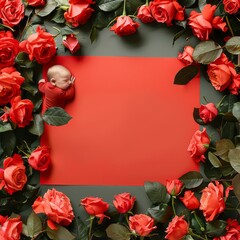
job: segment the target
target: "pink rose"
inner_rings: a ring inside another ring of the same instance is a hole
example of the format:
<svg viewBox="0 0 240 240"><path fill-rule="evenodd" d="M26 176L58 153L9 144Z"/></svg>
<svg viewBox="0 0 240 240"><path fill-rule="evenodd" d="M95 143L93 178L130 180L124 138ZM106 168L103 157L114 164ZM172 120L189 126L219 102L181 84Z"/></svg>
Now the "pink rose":
<svg viewBox="0 0 240 240"><path fill-rule="evenodd" d="M190 65L194 63L195 61L193 59L193 54L194 48L190 46L185 46L183 52L178 54L178 59L186 65Z"/></svg>
<svg viewBox="0 0 240 240"><path fill-rule="evenodd" d="M1 169L0 174L0 189L5 189L8 193L12 195L13 193L17 191L21 191L25 185L27 181L27 177L25 173L25 167L22 159L20 155L19 154L15 154L13 155L15 156L6 158L3 163L3 169Z"/></svg>
<svg viewBox="0 0 240 240"><path fill-rule="evenodd" d="M109 204L108 203L103 201L102 198L94 197L88 197L81 200L81 204L89 215L98 217L99 219L100 217L99 224L103 221L103 220L105 217L110 218L102 213L108 210L109 206Z"/></svg>
<svg viewBox="0 0 240 240"><path fill-rule="evenodd" d="M154 220L150 217L144 214L137 214L133 216L130 216L129 219L129 224L130 230L135 232L140 236L148 236L153 230L157 228L158 227L154 226Z"/></svg>
<svg viewBox="0 0 240 240"><path fill-rule="evenodd" d="M32 60L36 59L36 60L39 64L43 64L48 62L55 56L56 52L56 44L52 35L40 27L42 26L38 26L35 33L29 36L28 39L21 42L20 45L21 50L29 54L29 59Z"/></svg>
<svg viewBox="0 0 240 240"><path fill-rule="evenodd" d="M62 42L65 47L70 50L71 53L73 54L80 49L80 45L78 40L75 36L74 34L70 34L65 36L64 37Z"/></svg>
<svg viewBox="0 0 240 240"><path fill-rule="evenodd" d="M44 195L43 197L38 197L35 201L32 206L33 210L36 214L43 213L47 216L49 220L64 226L68 226L72 221L74 219L74 215L70 200L64 193L60 192L53 188L52 190L48 190Z"/></svg>
<svg viewBox="0 0 240 240"><path fill-rule="evenodd" d="M45 0L27 0L28 4L29 5L33 7L41 7L45 5L46 4Z"/></svg>
<svg viewBox="0 0 240 240"><path fill-rule="evenodd" d="M133 34L137 31L137 29L140 25L140 24L132 20L131 17L127 16L119 16L116 21L117 21L110 29L110 30L116 32L114 33L120 36L125 36Z"/></svg>
<svg viewBox="0 0 240 240"><path fill-rule="evenodd" d="M26 126L30 124L30 123L33 119L32 113L34 106L32 102L28 99L21 100L21 98L22 97L18 96L11 100L11 106L9 113L10 120L14 123L18 125L17 126L21 128Z"/></svg>
<svg viewBox="0 0 240 240"><path fill-rule="evenodd" d="M42 172L47 170L51 162L50 152L48 147L46 146L40 146L33 151L28 159L28 162L30 166L34 169Z"/></svg>
<svg viewBox="0 0 240 240"><path fill-rule="evenodd" d="M20 0L13 0L15 1L9 0L0 0L0 18L2 21L4 25L11 27L18 25L20 22L24 17L24 5L22 1Z"/></svg>
<svg viewBox="0 0 240 240"><path fill-rule="evenodd" d="M91 1L79 0L77 1L71 0L69 1L70 5L68 9L64 14L64 17L68 23L69 22L73 27L77 27L86 23L91 16L94 11L89 5L95 3Z"/></svg>
<svg viewBox="0 0 240 240"><path fill-rule="evenodd" d="M19 217L11 218L0 216L1 217L0 222L0 237L2 236L4 240L20 240L21 238L22 226L22 222L20 219L20 215Z"/></svg>
<svg viewBox="0 0 240 240"><path fill-rule="evenodd" d="M5 67L9 67L13 65L16 57L19 52L19 44L18 40L14 39L13 35L11 31L0 31L0 69Z"/></svg>
<svg viewBox="0 0 240 240"><path fill-rule="evenodd" d="M115 207L118 211L120 213L126 213L131 210L135 202L136 198L131 196L130 193L121 193L123 194L119 194L115 196L114 195L115 200L113 200L113 203Z"/></svg>
<svg viewBox="0 0 240 240"><path fill-rule="evenodd" d="M222 53L220 57L213 62L208 65L208 68L207 73L209 77L211 83L216 90L222 91L226 89L230 83L234 75L235 77L236 73L236 70L235 72L234 66L232 62L228 60L227 56L223 53Z"/></svg>
<svg viewBox="0 0 240 240"><path fill-rule="evenodd" d="M166 187L167 191L169 194L174 196L179 195L182 189L184 184L179 179L175 179L173 180L167 180L166 183Z"/></svg>
<svg viewBox="0 0 240 240"><path fill-rule="evenodd" d="M144 23L149 23L154 21L155 20L152 15L150 9L151 8L147 5L144 5L140 6L138 10L137 17Z"/></svg>
<svg viewBox="0 0 240 240"><path fill-rule="evenodd" d="M204 123L208 123L213 121L213 120L218 114L218 110L214 104L213 103L209 103L205 105L201 105L199 109L199 115L201 119L202 119Z"/></svg>
<svg viewBox="0 0 240 240"><path fill-rule="evenodd" d="M200 205L199 201L191 190L189 190L184 192L184 196L179 199L183 202L183 203L187 209L192 210L198 209L199 205Z"/></svg>
<svg viewBox="0 0 240 240"><path fill-rule="evenodd" d="M188 147L188 151L190 152L191 156L195 162L199 163L200 161L204 162L205 157L204 155L207 150L209 146L210 142L209 136L208 136L205 128L203 128L203 131L197 130L192 137L192 138Z"/></svg>
<svg viewBox="0 0 240 240"><path fill-rule="evenodd" d="M235 74L232 78L232 80L228 86L228 89L232 94L237 95L239 94L240 84L240 74Z"/></svg>
<svg viewBox="0 0 240 240"><path fill-rule="evenodd" d="M213 28L217 29L221 29L223 32L227 31L226 23L224 21L223 23L223 18L219 17L218 16L214 17L214 14L216 10L216 6L215 5L211 6L210 4L206 4L202 10L202 14L195 11L190 12L189 22L188 23L192 29L194 35L198 37L201 40L208 40L209 36L212 32Z"/></svg>
<svg viewBox="0 0 240 240"><path fill-rule="evenodd" d="M209 183L207 187L205 187L202 191L202 195L200 199L200 205L199 209L203 211L203 215L205 216L206 221L213 221L215 217L219 214L224 211L225 207L224 194L224 188L222 184L221 184L217 181L215 181L215 184L211 182L212 183Z"/></svg>
<svg viewBox="0 0 240 240"><path fill-rule="evenodd" d="M171 240L177 240L183 239L184 236L187 235L189 228L189 227L188 223L184 220L184 216L178 217L180 216L175 216L169 224L166 230L167 235L165 237L166 239Z"/></svg>
<svg viewBox="0 0 240 240"><path fill-rule="evenodd" d="M156 21L161 23L165 23L169 26L172 25L172 21L175 20L181 21L184 20L184 8L175 0L153 0L155 1L151 1L149 6L151 11L152 16L154 17Z"/></svg>
<svg viewBox="0 0 240 240"><path fill-rule="evenodd" d="M223 0L223 3L225 12L230 13L228 14L233 14L237 13L240 8L240 0Z"/></svg>

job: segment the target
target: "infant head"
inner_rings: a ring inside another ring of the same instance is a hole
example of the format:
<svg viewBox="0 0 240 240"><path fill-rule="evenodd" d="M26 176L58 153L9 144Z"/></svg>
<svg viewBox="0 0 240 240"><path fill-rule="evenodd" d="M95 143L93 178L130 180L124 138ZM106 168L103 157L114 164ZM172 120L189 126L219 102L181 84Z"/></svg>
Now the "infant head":
<svg viewBox="0 0 240 240"><path fill-rule="evenodd" d="M48 69L47 76L51 84L54 85L59 88L64 90L68 88L70 86L71 82L71 74L69 70L63 66L61 65L54 65Z"/></svg>

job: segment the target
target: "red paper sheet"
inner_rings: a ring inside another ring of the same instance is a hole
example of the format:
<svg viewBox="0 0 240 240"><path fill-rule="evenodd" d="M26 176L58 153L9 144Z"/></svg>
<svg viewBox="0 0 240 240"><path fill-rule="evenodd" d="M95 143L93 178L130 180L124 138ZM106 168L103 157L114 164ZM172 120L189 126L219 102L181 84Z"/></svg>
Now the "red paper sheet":
<svg viewBox="0 0 240 240"><path fill-rule="evenodd" d="M199 128L192 118L193 107L199 106L200 92L199 79L195 79L188 84L183 86L173 84L174 76L183 65L176 58L121 57L89 56L80 57L62 56L55 59L51 64L61 64L69 68L76 79L76 96L74 101L64 109L73 117L67 125L57 127L46 125L42 143L51 146L52 166L51 170L41 174L41 184L86 185L143 185L145 181L158 181L165 183L166 179L176 178L190 170L198 170L197 166L190 157L187 148L192 135ZM48 66L44 66L45 72Z"/></svg>

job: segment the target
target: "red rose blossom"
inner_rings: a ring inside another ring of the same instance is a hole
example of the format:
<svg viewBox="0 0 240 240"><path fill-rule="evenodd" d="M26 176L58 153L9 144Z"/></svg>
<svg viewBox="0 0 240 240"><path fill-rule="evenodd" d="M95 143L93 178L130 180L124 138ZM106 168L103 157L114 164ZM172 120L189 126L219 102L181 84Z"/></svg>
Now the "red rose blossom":
<svg viewBox="0 0 240 240"><path fill-rule="evenodd" d="M228 14L233 14L237 13L240 8L240 0L223 0L223 3L225 12L230 13Z"/></svg>
<svg viewBox="0 0 240 240"><path fill-rule="evenodd" d="M33 7L40 7L41 5L41 7L45 5L46 4L45 0L27 0L28 5L32 6Z"/></svg>
<svg viewBox="0 0 240 240"><path fill-rule="evenodd" d="M232 78L232 80L228 86L228 89L232 94L237 95L239 94L240 84L240 74L235 74Z"/></svg>
<svg viewBox="0 0 240 240"><path fill-rule="evenodd" d="M166 239L171 240L178 240L183 239L184 236L187 235L189 228L189 227L188 223L184 220L184 216L178 217L180 216L175 216L169 224L166 230L167 235L165 237Z"/></svg>
<svg viewBox="0 0 240 240"><path fill-rule="evenodd" d="M213 120L218 114L218 110L214 104L213 103L209 103L205 105L202 104L199 109L199 115L201 119L202 119L204 123L208 123L213 121Z"/></svg>
<svg viewBox="0 0 240 240"><path fill-rule="evenodd" d="M121 36L125 36L133 34L137 31L137 29L140 25L140 24L132 20L131 17L127 16L119 16L116 21L116 22L110 29L110 30L115 32L117 35Z"/></svg>
<svg viewBox="0 0 240 240"><path fill-rule="evenodd" d="M109 206L109 204L108 203L103 201L102 198L94 197L88 197L81 200L81 204L89 215L98 217L99 219L100 217L99 224L103 221L103 220L105 217L110 218L102 213L108 210Z"/></svg>
<svg viewBox="0 0 240 240"><path fill-rule="evenodd" d="M20 0L0 0L0 18L2 21L4 25L11 27L16 26L24 17L24 5L22 1Z"/></svg>
<svg viewBox="0 0 240 240"><path fill-rule="evenodd" d="M173 179L175 180L167 180L166 182L166 186L167 192L171 195L175 196L180 194L184 184L183 183L183 182L178 179Z"/></svg>
<svg viewBox="0 0 240 240"><path fill-rule="evenodd" d="M32 206L34 212L38 214L43 212L47 216L49 220L54 222L64 226L68 226L72 221L74 219L74 215L70 200L64 193L60 192L55 189L51 189L46 192L43 197L38 197L35 201Z"/></svg>
<svg viewBox="0 0 240 240"><path fill-rule="evenodd" d="M178 54L178 59L186 65L190 65L194 63L195 61L193 59L193 54L194 48L190 46L185 46L183 52Z"/></svg>
<svg viewBox="0 0 240 240"><path fill-rule="evenodd" d="M198 209L200 204L200 202L199 201L191 190L189 190L184 192L184 196L179 199L183 202L183 203L187 209L192 210Z"/></svg>
<svg viewBox="0 0 240 240"><path fill-rule="evenodd" d="M34 169L42 172L47 170L51 162L50 152L48 147L46 146L40 146L33 151L32 152L29 158L28 157L28 162L30 166Z"/></svg>
<svg viewBox="0 0 240 240"><path fill-rule="evenodd" d="M152 15L150 9L151 8L147 5L144 5L140 6L138 10L137 17L144 23L149 23L154 21L155 20Z"/></svg>
<svg viewBox="0 0 240 240"><path fill-rule="evenodd" d="M204 127L203 131L197 130L192 137L192 138L188 147L188 151L190 152L191 156L195 162L199 163L200 161L204 162L205 157L204 155L207 150L210 143L210 140L205 128Z"/></svg>
<svg viewBox="0 0 240 240"><path fill-rule="evenodd" d="M55 56L56 52L56 44L52 35L40 27L42 26L38 26L35 33L29 36L28 39L21 42L20 45L21 50L29 54L29 59L32 60L36 59L36 60L39 64L43 64L48 62Z"/></svg>
<svg viewBox="0 0 240 240"><path fill-rule="evenodd" d="M158 227L154 226L154 222L153 218L150 217L144 214L137 214L133 216L130 216L129 219L129 226L131 231L133 231L140 236L148 236L153 230L157 228Z"/></svg>
<svg viewBox="0 0 240 240"><path fill-rule="evenodd" d="M4 160L3 165L3 169L0 169L0 189L4 189L7 193L12 194L17 191L21 191L25 185L27 181L27 177L25 173L25 167L22 159L20 155L18 154L14 154L13 157L8 157Z"/></svg>
<svg viewBox="0 0 240 240"><path fill-rule="evenodd" d="M79 0L75 1L71 0L69 1L70 5L68 9L64 14L64 17L68 23L69 22L73 27L77 27L86 23L91 16L94 11L90 6L90 4L92 4L95 2L83 0Z"/></svg>
<svg viewBox="0 0 240 240"><path fill-rule="evenodd" d="M80 49L80 45L78 40L74 34L69 34L65 36L64 37L62 42L65 47L70 50L71 53L73 54Z"/></svg>
<svg viewBox="0 0 240 240"><path fill-rule="evenodd" d="M121 193L123 194L119 194L115 196L114 195L115 200L113 200L113 203L115 207L118 211L120 213L126 213L131 210L135 202L136 198L131 196L130 193Z"/></svg>
<svg viewBox="0 0 240 240"><path fill-rule="evenodd" d="M30 123L33 119L32 113L34 106L32 102L28 99L21 100L21 98L22 97L18 96L11 100L11 105L12 105L10 109L9 114L10 119L13 123L17 124L18 127L24 127L30 124Z"/></svg>

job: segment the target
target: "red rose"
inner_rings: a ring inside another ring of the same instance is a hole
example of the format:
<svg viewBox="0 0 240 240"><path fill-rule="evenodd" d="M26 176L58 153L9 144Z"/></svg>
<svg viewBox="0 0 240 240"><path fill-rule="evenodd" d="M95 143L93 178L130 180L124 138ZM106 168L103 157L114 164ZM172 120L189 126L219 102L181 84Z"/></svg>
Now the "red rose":
<svg viewBox="0 0 240 240"><path fill-rule="evenodd" d="M237 220L235 219L227 219L227 224L226 231L227 231L225 235L223 236L217 237L219 238L214 238L214 240L239 240L240 238L240 226Z"/></svg>
<svg viewBox="0 0 240 240"><path fill-rule="evenodd" d="M4 160L3 165L4 169L1 171L0 176L0 189L4 189L10 194L11 194L17 191L21 191L25 185L27 181L27 177L25 173L25 167L22 159L20 155L15 153L13 157L9 157Z"/></svg>
<svg viewBox="0 0 240 240"><path fill-rule="evenodd" d="M9 31L0 31L0 69L6 67L12 66L14 63L16 57L19 52L19 42L15 39L13 37L12 33Z"/></svg>
<svg viewBox="0 0 240 240"><path fill-rule="evenodd" d="M210 4L206 4L202 10L202 14L195 11L192 11L190 14L189 21L188 25L189 24L192 29L194 35L198 37L201 40L208 40L209 36L212 32L213 28L217 29L221 29L223 32L227 31L226 24L221 17L218 16L214 17L214 14L216 10L216 6L215 5L211 6Z"/></svg>
<svg viewBox="0 0 240 240"><path fill-rule="evenodd" d="M30 166L34 169L42 172L43 171L47 170L51 162L51 159L49 149L47 146L40 146L33 151L28 159L28 162Z"/></svg>
<svg viewBox="0 0 240 240"><path fill-rule="evenodd" d="M240 8L240 1L238 0L223 0L223 3L225 12L230 13L228 14L233 14L237 13Z"/></svg>
<svg viewBox="0 0 240 240"><path fill-rule="evenodd" d="M240 74L237 74L233 76L232 80L228 86L228 89L232 94L237 95L239 94L240 84Z"/></svg>
<svg viewBox="0 0 240 240"><path fill-rule="evenodd" d="M80 49L80 45L78 40L75 36L74 34L70 34L66 36L65 35L62 42L64 46L70 50L72 54L73 54L78 50Z"/></svg>
<svg viewBox="0 0 240 240"><path fill-rule="evenodd" d="M132 20L131 17L127 16L119 16L116 21L117 21L110 29L110 30L115 32L117 35L121 36L125 36L133 34L137 31L137 29L140 25L140 24Z"/></svg>
<svg viewBox="0 0 240 240"><path fill-rule="evenodd" d="M220 183L217 181L215 181L215 186L212 182L208 184L209 185L202 190L202 195L200 199L200 205L199 209L203 211L203 215L205 216L206 221L213 221L215 217L219 214L224 211L225 207L224 194L224 188L222 184L218 184Z"/></svg>
<svg viewBox="0 0 240 240"><path fill-rule="evenodd" d="M2 20L3 24L7 26L12 27L18 24L24 17L24 5L21 0L1 0L0 3L0 19Z"/></svg>
<svg viewBox="0 0 240 240"><path fill-rule="evenodd" d="M137 17L144 23L149 23L154 21L155 20L152 15L150 9L151 8L147 5L142 5L138 10Z"/></svg>
<svg viewBox="0 0 240 240"><path fill-rule="evenodd" d="M46 4L45 0L27 0L28 4L29 5L35 7L44 6Z"/></svg>
<svg viewBox="0 0 240 240"><path fill-rule="evenodd" d="M88 197L81 200L81 204L89 215L98 217L99 219L100 217L99 224L100 224L106 216L108 219L109 217L103 214L103 213L108 210L109 205L108 203L103 201L102 198L94 197Z"/></svg>
<svg viewBox="0 0 240 240"><path fill-rule="evenodd" d="M13 123L17 124L18 127L24 127L30 124L30 123L33 119L32 113L34 106L32 102L28 99L21 100L21 98L22 97L18 96L11 100L11 105L12 105L10 109L9 114L10 119Z"/></svg>
<svg viewBox="0 0 240 240"><path fill-rule="evenodd" d="M68 9L64 14L64 17L68 23L69 22L73 27L77 27L86 23L91 16L94 11L89 5L95 3L91 1L80 0L76 1L71 1L71 0L69 1L70 5Z"/></svg>
<svg viewBox="0 0 240 240"><path fill-rule="evenodd" d="M38 26L35 33L29 36L28 39L20 43L20 48L25 52L29 54L29 59L32 60L36 59L36 60L39 64L43 64L49 62L56 53L56 44L52 35L41 28L41 26Z"/></svg>
<svg viewBox="0 0 240 240"><path fill-rule="evenodd" d="M184 184L179 179L175 179L173 180L167 180L166 183L166 187L167 191L169 194L174 196L179 195L182 189Z"/></svg>
<svg viewBox="0 0 240 240"><path fill-rule="evenodd" d="M184 236L188 233L189 227L188 223L184 220L184 216L178 217L180 216L175 216L169 224L166 230L167 235L165 237L166 239L171 240L177 240L183 239Z"/></svg>
<svg viewBox="0 0 240 240"><path fill-rule="evenodd" d="M186 191L184 193L184 197L181 197L180 199L184 204L186 207L187 208L190 210L198 209L199 205L200 205L199 201L191 190Z"/></svg>
<svg viewBox="0 0 240 240"><path fill-rule="evenodd" d="M226 89L230 83L234 75L235 77L236 73L236 70L235 72L234 66L232 62L228 60L227 56L223 53L222 53L220 57L213 62L208 65L208 68L207 73L209 77L211 83L216 90L222 91Z"/></svg>
<svg viewBox="0 0 240 240"><path fill-rule="evenodd" d="M137 214L133 216L130 216L129 219L129 226L131 231L133 231L140 236L148 236L153 230L157 228L158 227L154 226L154 220L150 217L144 214Z"/></svg>
<svg viewBox="0 0 240 240"><path fill-rule="evenodd" d="M178 59L186 65L190 65L194 63L193 56L193 54L194 48L190 46L185 46L183 52L178 54Z"/></svg>
<svg viewBox="0 0 240 240"><path fill-rule="evenodd" d="M33 210L36 214L43 213L47 216L49 220L64 226L68 226L72 221L74 219L74 215L70 200L66 195L61 192L60 192L55 189L51 189L46 192L43 197L38 197L35 201L32 206Z"/></svg>
<svg viewBox="0 0 240 240"><path fill-rule="evenodd" d="M10 102L12 99L20 94L20 87L24 80L24 79L21 75L20 77L20 73L16 71L15 71L10 74L3 72L5 73L0 73L0 105L4 105Z"/></svg>
<svg viewBox="0 0 240 240"><path fill-rule="evenodd" d="M156 21L161 23L165 23L169 26L172 25L172 21L175 20L181 21L184 20L184 8L175 0L153 0L155 1L151 1L149 6L151 11L152 16L154 17Z"/></svg>
<svg viewBox="0 0 240 240"><path fill-rule="evenodd" d="M205 105L201 105L199 109L199 115L201 119L202 119L204 123L208 123L213 121L212 120L218 115L218 110L214 104L213 103L209 103Z"/></svg>
<svg viewBox="0 0 240 240"><path fill-rule="evenodd" d="M120 213L126 213L131 210L135 202L136 198L131 196L130 193L121 193L123 194L119 194L115 196L114 195L115 200L113 200L113 203L115 207L118 211Z"/></svg>
<svg viewBox="0 0 240 240"><path fill-rule="evenodd" d="M9 218L1 216L3 221L0 222L0 237L2 236L4 240L19 240L21 239L22 225L22 221L20 220L20 216L18 217L13 218Z"/></svg>
<svg viewBox="0 0 240 240"><path fill-rule="evenodd" d="M192 137L192 138L188 147L188 151L191 153L191 157L193 158L195 162L199 163L200 161L204 162L205 157L204 154L207 150L210 143L210 141L209 137L206 132L206 130L204 127L203 131L197 130Z"/></svg>

